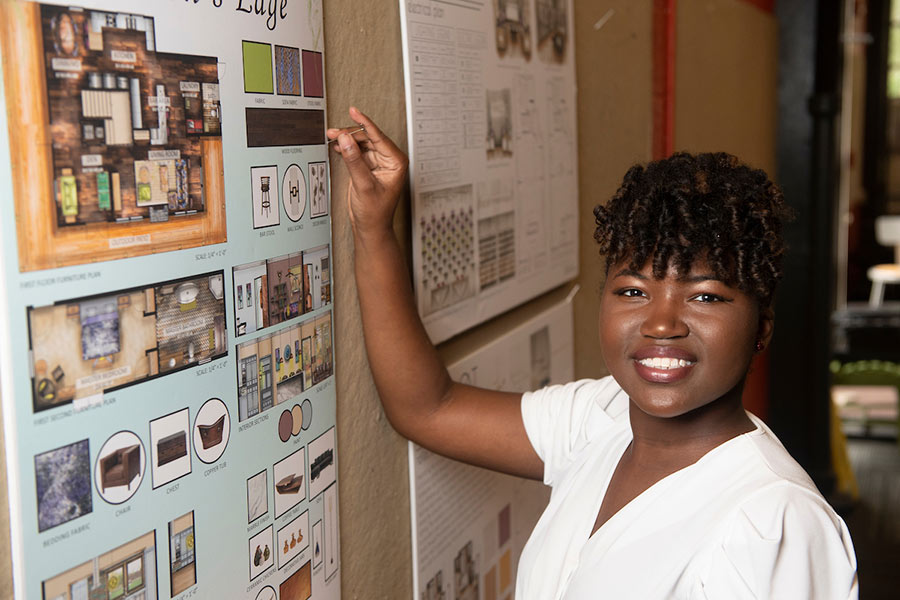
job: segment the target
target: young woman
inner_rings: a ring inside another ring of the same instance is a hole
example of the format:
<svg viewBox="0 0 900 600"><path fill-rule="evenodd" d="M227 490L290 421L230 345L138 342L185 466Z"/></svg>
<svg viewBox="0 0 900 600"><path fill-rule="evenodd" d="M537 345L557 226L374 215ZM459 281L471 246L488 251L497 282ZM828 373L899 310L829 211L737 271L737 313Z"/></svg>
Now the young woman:
<svg viewBox="0 0 900 600"><path fill-rule="evenodd" d="M350 173L349 212L354 234L356 279L370 364L387 416L398 432L430 450L462 461L546 482L553 488L551 498L520 558L516 589L517 599L693 598L857 598L855 553L846 527L764 423L742 409L741 394L752 356L765 348L773 333L772 297L781 272L781 220L787 210L780 192L762 171L752 170L725 154L678 155L630 170L609 204L595 208L597 242L607 258L607 275L599 305L599 331L603 363L612 375L601 380L584 380L519 395L476 388L452 382L418 319L403 254L392 230L392 217L405 182L407 158L364 114L351 108L350 115L365 131L328 130Z"/></svg>

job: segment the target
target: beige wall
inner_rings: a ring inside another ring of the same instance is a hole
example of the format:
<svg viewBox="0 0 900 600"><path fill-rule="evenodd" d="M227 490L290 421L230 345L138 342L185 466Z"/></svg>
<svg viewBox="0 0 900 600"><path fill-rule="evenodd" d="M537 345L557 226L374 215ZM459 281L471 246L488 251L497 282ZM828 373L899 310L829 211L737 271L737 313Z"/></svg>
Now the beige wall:
<svg viewBox="0 0 900 600"><path fill-rule="evenodd" d="M412 577L406 442L392 431L381 410L365 358L352 270L352 241L345 204L347 177L342 168L332 161L335 325L343 598L410 598ZM578 378L605 374L596 339L596 310L603 269L594 244L592 207L612 195L628 165L650 159L651 143L652 2L627 0L575 0L580 208L580 291L575 300L575 371ZM775 25L769 16L737 0L679 0L675 147L698 150L726 149L770 170L774 163ZM352 102L371 115L405 149L406 133L399 9L398 0L327 0L324 4L329 125L348 125L347 108ZM549 293L441 346L445 360L454 360L566 296L568 286ZM0 543L0 597L11 597L8 542ZM408 209L402 208L395 223L397 231L408 244ZM615 11L600 29L593 27L610 10ZM8 532L7 514L2 513L0 524ZM5 499L5 476L0 483L0 493Z"/></svg>
<svg viewBox="0 0 900 600"><path fill-rule="evenodd" d="M675 149L694 151L725 151L736 155L750 165L764 169L773 178L775 174L775 146L777 107L777 23L773 16L742 0L679 0L678 5L676 59Z"/></svg>

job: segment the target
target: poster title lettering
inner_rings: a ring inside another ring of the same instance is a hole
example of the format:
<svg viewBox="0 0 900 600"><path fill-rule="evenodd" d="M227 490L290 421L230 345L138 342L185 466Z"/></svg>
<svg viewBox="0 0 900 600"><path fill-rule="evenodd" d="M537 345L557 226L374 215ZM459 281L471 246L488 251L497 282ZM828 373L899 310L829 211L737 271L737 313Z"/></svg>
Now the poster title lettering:
<svg viewBox="0 0 900 600"><path fill-rule="evenodd" d="M271 31L275 30L279 22L287 18L287 12L288 0L233 0L235 7L235 11L258 16L265 18L267 29ZM220 8L224 5L224 0L211 0L213 7ZM184 0L197 5L201 0Z"/></svg>

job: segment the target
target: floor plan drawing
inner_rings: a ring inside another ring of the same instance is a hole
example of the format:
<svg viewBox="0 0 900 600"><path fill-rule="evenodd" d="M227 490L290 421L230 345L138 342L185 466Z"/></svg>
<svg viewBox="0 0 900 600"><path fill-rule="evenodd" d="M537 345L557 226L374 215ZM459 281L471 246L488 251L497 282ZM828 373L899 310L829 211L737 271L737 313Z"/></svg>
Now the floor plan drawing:
<svg viewBox="0 0 900 600"><path fill-rule="evenodd" d="M28 309L33 378L33 396L35 412L55 407L113 389L187 368L227 354L223 276L222 271L189 278L95 296L70 300Z"/></svg>
<svg viewBox="0 0 900 600"><path fill-rule="evenodd" d="M7 106L10 123L28 124L10 130L12 155L19 156L24 168L13 170L21 271L28 271L225 242L224 193L218 62L215 57L162 52L157 48L155 19L141 15L26 3L17 6L14 18L24 24L0 42L5 57L20 67L5 73L5 88L18 101Z"/></svg>

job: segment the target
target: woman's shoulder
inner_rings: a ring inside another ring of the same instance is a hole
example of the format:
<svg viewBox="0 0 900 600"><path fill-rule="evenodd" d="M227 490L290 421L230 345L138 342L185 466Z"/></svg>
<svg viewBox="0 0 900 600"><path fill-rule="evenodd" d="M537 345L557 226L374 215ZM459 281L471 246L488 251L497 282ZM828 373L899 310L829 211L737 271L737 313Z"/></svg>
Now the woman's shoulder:
<svg viewBox="0 0 900 600"><path fill-rule="evenodd" d="M767 424L757 417L748 412L757 429L745 436L755 459L758 482L754 483L760 487L771 484L785 491L792 490L805 490L821 498L819 491L806 471L790 454Z"/></svg>
<svg viewBox="0 0 900 600"><path fill-rule="evenodd" d="M806 598L848 599L857 597L856 557L850 535L843 521L819 494L790 481L782 480L754 493L742 502L725 531L724 538L718 543L701 581L707 597Z"/></svg>
<svg viewBox="0 0 900 600"><path fill-rule="evenodd" d="M599 440L609 439L611 433L624 431L627 427L628 398L611 376L599 380L585 379L525 393L522 398L521 412L526 432L533 447L545 465L545 483L552 485L584 450Z"/></svg>
<svg viewBox="0 0 900 600"><path fill-rule="evenodd" d="M627 414L628 404L628 397L612 376L607 376L599 379L582 379L564 384L554 385L530 392L526 392L523 397L523 402L530 404L545 404L557 410L578 410L592 412L598 410L614 419L618 419L623 413Z"/></svg>
<svg viewBox="0 0 900 600"><path fill-rule="evenodd" d="M757 420L758 429L747 436L749 452L744 457L750 464L742 464L742 496L721 524L720 535L701 581L707 597L826 598L854 598L856 593L856 562L854 548L846 525L821 494L805 471L790 455L766 426Z"/></svg>

